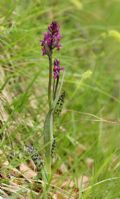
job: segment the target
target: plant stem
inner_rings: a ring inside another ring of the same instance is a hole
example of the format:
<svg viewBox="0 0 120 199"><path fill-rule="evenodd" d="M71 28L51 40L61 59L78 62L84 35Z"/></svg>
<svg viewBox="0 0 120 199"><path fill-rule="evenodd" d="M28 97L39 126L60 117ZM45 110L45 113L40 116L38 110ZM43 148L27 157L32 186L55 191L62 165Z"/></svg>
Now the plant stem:
<svg viewBox="0 0 120 199"><path fill-rule="evenodd" d="M52 76L53 72L52 71L52 51L48 57L49 59L49 74L48 91L48 96L49 110L46 116L45 122L44 125L44 136L45 152L45 168L48 180L48 182L51 177L51 152L53 137L53 115L52 106L53 100L52 96L53 98L52 81L53 77Z"/></svg>
<svg viewBox="0 0 120 199"><path fill-rule="evenodd" d="M53 100L54 102L54 98L55 86L55 78L53 81Z"/></svg>
<svg viewBox="0 0 120 199"><path fill-rule="evenodd" d="M49 57L49 76L48 89L48 99L49 107L49 111L51 109L52 101L52 52L51 55L47 56Z"/></svg>

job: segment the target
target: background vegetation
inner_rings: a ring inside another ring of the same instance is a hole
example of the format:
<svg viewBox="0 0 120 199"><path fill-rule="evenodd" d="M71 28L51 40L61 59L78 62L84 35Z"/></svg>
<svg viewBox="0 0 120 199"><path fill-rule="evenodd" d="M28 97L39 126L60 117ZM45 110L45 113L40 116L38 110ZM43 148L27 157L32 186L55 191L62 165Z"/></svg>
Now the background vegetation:
<svg viewBox="0 0 120 199"><path fill-rule="evenodd" d="M47 62L47 58L41 55L40 41L49 24L52 20L56 20L60 24L62 33L62 48L59 53L59 57L65 70L64 88L66 95L64 107L61 116L57 118L55 129L55 135L57 143L56 152L56 160L53 166L53 179L50 186L49 197L61 199L68 198L105 199L116 199L120 198L120 107L120 55L120 0L49 0L0 0L0 121L1 125L0 134L1 141L0 150L1 157L0 164L1 169L0 174L1 178L0 182L1 190L0 195L7 198L43 198L39 184L37 184L40 179L36 177L36 184L34 178L38 171L29 168L27 163L28 157L23 149L25 145L31 143L42 157L43 146L42 141L43 122L48 108L47 99L48 66ZM23 172L25 165L30 172L21 177L18 173ZM54 184L54 189L51 188Z"/></svg>

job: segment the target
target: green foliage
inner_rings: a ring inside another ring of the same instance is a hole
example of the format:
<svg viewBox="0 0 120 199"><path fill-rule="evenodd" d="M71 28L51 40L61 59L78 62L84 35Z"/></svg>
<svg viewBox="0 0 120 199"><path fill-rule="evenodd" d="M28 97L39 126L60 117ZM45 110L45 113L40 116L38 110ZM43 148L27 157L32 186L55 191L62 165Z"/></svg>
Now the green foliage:
<svg viewBox="0 0 120 199"><path fill-rule="evenodd" d="M120 20L120 2L117 0L85 0L67 1L61 0L57 1L53 0L49 1L45 0L0 0L0 107L0 119L2 125L0 131L1 145L0 149L7 155L10 149L20 154L21 159L17 156L9 162L10 166L14 167L20 165L21 161L26 161L27 157L21 148L27 143L32 143L41 154L44 150L44 146L42 145L43 125L47 111L48 113L47 96L48 70L47 58L41 55L40 42L43 33L50 22L54 19L58 21L61 25L63 38L61 43L64 47L59 53L60 60L65 69L65 74L63 88L66 93L65 104L63 108L62 117L59 117L55 131L57 146L57 160L53 169L53 176L63 163L68 167L68 172L63 172L60 180L64 182L67 176L77 184L77 180L84 175L88 176L89 180L89 187L82 190L79 186L79 198L114 199L120 198L120 191L119 187L120 179L120 159L119 150L120 128L120 79L119 75L120 67L120 30L119 26ZM86 163L87 158L92 158L94 161L94 165L91 170ZM85 151L81 153L78 152L82 143L85 147ZM2 169L3 172L9 173L8 169ZM13 198L18 196L13 194Z"/></svg>

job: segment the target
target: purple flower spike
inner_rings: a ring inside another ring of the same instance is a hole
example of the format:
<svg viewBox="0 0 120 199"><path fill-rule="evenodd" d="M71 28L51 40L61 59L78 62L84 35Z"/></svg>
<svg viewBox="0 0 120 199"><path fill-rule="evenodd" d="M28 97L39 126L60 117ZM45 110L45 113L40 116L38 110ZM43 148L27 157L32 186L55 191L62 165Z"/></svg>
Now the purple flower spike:
<svg viewBox="0 0 120 199"><path fill-rule="evenodd" d="M53 70L54 74L54 79L58 79L60 75L60 71L65 69L62 67L60 67L60 61L57 59L55 59L54 62L54 66Z"/></svg>
<svg viewBox="0 0 120 199"><path fill-rule="evenodd" d="M43 55L49 55L51 54L53 49L56 48L58 50L59 50L61 46L60 43L61 37L60 32L60 28L58 24L56 23L58 22L52 22L48 27L48 32L44 34L44 37L42 41L41 40L42 51Z"/></svg>

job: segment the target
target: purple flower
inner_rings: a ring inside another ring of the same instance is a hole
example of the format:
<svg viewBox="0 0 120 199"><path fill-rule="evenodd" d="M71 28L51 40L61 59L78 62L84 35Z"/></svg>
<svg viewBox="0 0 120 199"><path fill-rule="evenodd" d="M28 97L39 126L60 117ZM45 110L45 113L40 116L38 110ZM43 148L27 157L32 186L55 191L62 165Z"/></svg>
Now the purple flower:
<svg viewBox="0 0 120 199"><path fill-rule="evenodd" d="M60 75L60 71L65 69L62 67L60 67L60 61L57 59L55 59L54 62L54 66L53 70L54 74L54 79L58 79Z"/></svg>
<svg viewBox="0 0 120 199"><path fill-rule="evenodd" d="M58 24L56 23L58 22L52 22L48 27L48 32L44 34L44 37L42 41L41 40L42 51L43 55L47 55L51 54L52 51L55 47L58 51L59 50L61 46L60 43L61 37L60 32L60 28Z"/></svg>

